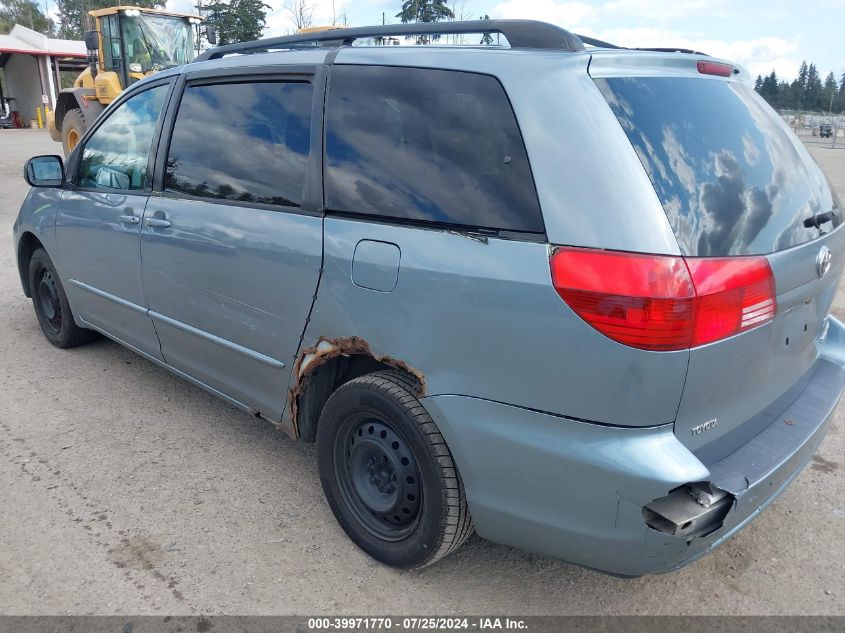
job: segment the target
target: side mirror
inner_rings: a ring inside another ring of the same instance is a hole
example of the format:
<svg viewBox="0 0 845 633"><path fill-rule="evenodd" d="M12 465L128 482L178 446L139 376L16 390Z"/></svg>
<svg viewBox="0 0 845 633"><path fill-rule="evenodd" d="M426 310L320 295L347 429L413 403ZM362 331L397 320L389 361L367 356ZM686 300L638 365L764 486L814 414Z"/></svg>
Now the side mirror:
<svg viewBox="0 0 845 633"><path fill-rule="evenodd" d="M97 31L86 31L84 37L85 45L87 50L92 51L98 50L99 46L99 40Z"/></svg>
<svg viewBox="0 0 845 633"><path fill-rule="evenodd" d="M212 25L206 25L205 30L206 37L209 44L213 45L217 45L217 39L216 34Z"/></svg>
<svg viewBox="0 0 845 633"><path fill-rule="evenodd" d="M24 169L24 177L27 183L33 187L61 187L64 181L64 168L62 158L56 155L46 155L34 157L28 160Z"/></svg>

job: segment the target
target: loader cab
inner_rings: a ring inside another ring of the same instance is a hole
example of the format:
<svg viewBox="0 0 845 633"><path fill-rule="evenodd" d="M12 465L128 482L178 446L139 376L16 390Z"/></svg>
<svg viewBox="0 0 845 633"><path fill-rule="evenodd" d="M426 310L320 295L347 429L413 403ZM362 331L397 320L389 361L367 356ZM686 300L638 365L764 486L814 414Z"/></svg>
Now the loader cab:
<svg viewBox="0 0 845 633"><path fill-rule="evenodd" d="M94 12L100 37L100 65L102 71L115 73L122 89L154 72L190 62L195 54L194 33L193 26L201 21L198 17L182 15L170 15L155 11L148 11L130 7L121 7Z"/></svg>

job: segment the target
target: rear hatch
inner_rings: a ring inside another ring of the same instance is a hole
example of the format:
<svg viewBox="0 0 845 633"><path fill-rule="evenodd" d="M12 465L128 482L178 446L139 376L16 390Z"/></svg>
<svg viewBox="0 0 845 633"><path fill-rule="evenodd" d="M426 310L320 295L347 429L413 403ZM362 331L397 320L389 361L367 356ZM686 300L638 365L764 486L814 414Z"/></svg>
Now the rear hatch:
<svg viewBox="0 0 845 633"><path fill-rule="evenodd" d="M758 433L793 401L811 374L845 258L845 229L838 229L842 220L838 202L823 172L777 114L753 91L741 73L699 55L631 53L605 56L595 54L589 70L643 163L677 238L683 256L691 266L703 258L765 258L773 274L776 308L760 324L733 336L691 348L687 377L675 424L676 437L708 464L719 460Z"/></svg>

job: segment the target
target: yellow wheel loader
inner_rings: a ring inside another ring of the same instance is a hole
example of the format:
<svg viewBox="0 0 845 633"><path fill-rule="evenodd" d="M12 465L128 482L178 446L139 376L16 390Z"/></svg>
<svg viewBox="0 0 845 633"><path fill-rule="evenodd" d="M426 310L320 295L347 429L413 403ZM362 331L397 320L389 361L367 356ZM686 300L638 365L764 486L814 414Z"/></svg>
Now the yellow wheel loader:
<svg viewBox="0 0 845 633"><path fill-rule="evenodd" d="M202 22L201 16L130 6L118 6L88 12L94 21L95 30L86 32L85 37L89 65L75 81L73 87L60 91L54 112L48 115L48 128L54 141L62 142L65 154L69 154L105 107L114 100L129 85L149 75L173 66L189 63L195 56L194 27ZM215 44L214 33L209 31L209 42Z"/></svg>

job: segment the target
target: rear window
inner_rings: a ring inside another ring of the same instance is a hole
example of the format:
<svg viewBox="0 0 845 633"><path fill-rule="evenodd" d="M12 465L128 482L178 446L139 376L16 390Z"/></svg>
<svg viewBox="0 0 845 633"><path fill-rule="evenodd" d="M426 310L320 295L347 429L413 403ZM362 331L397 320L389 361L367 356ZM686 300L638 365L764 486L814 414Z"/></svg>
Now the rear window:
<svg viewBox="0 0 845 633"><path fill-rule="evenodd" d="M326 204L329 210L416 221L541 233L544 229L526 152L511 106L500 83L493 77L469 73L426 69L350 66L333 67L326 111L326 163L325 184Z"/></svg>
<svg viewBox="0 0 845 633"><path fill-rule="evenodd" d="M779 117L750 87L738 83L698 78L650 77L596 79L597 83L640 158L656 190L685 256L724 256L771 253L811 240L839 225L842 215L837 212L832 220L819 228L805 228L802 221L835 208L835 201L827 179Z"/></svg>

